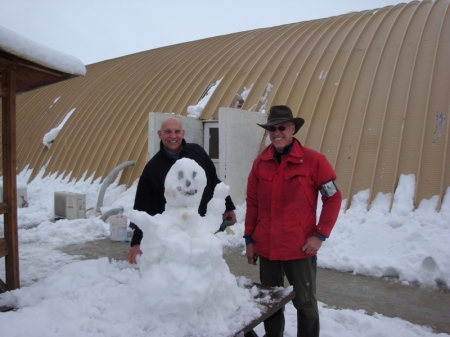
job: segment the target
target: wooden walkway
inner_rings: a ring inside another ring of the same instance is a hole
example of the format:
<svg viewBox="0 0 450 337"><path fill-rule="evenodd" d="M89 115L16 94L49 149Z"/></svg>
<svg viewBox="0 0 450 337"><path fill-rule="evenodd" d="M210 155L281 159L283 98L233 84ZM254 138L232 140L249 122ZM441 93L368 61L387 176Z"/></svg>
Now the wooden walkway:
<svg viewBox="0 0 450 337"><path fill-rule="evenodd" d="M295 297L294 291L279 287L275 288L269 288L257 283L253 283L250 287L255 286L259 289L260 297L265 299L259 303L264 306L264 310L260 317L257 318L252 321L241 330L237 333L232 336L235 337L259 337L253 329L257 326L287 304L290 301Z"/></svg>

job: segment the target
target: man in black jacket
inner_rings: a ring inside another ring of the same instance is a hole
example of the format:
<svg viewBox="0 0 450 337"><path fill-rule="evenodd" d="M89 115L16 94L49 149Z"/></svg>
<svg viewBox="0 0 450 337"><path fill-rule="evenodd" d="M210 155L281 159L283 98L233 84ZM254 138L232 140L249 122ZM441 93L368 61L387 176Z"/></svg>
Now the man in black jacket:
<svg viewBox="0 0 450 337"><path fill-rule="evenodd" d="M138 183L135 199L134 209L144 211L153 216L164 212L166 201L164 195L164 184L166 176L175 161L181 158L188 158L197 162L204 169L207 179L207 183L199 207L198 211L201 216L205 216L207 209L207 204L213 196L215 186L220 182L214 164L209 156L199 144L187 143L184 139L185 130L183 129L181 121L175 117L168 117L162 123L158 135L160 139L160 149L145 166ZM128 261L133 264L136 263L136 256L141 254L140 245L144 233L134 224L130 224L134 231L128 256ZM231 225L236 222L235 207L229 195L225 200L226 206L226 210L222 218L232 217Z"/></svg>

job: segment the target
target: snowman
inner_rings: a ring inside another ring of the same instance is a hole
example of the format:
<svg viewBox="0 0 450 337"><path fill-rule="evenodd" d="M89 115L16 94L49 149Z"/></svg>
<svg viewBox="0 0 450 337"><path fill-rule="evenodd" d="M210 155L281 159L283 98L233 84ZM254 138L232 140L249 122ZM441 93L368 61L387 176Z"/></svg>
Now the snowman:
<svg viewBox="0 0 450 337"><path fill-rule="evenodd" d="M141 211L133 210L130 215L130 220L138 225L144 233L140 246L143 253L138 262L141 276L139 287L145 290L146 311L160 315L165 318L174 317L181 321L176 324L184 324L194 329L211 320L217 322L217 316L231 316L236 313L240 302L248 298L242 288L238 287L235 277L231 273L222 255L222 243L213 233L220 225L225 208L225 199L229 194L229 186L220 182L215 188L213 198L208 202L206 215L203 217L198 214L198 209L206 183L205 172L194 160L184 158L176 161L166 176L165 189L166 206L164 213L153 216Z"/></svg>

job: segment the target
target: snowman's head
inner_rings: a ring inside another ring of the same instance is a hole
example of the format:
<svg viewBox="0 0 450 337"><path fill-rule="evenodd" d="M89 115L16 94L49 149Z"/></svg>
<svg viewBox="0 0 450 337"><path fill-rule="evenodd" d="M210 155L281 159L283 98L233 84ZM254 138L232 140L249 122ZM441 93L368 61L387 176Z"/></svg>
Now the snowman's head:
<svg viewBox="0 0 450 337"><path fill-rule="evenodd" d="M187 158L183 158L176 161L167 174L165 181L165 197L167 205L174 207L190 207L194 206L197 207L200 203L206 184L206 176L204 170L193 160Z"/></svg>

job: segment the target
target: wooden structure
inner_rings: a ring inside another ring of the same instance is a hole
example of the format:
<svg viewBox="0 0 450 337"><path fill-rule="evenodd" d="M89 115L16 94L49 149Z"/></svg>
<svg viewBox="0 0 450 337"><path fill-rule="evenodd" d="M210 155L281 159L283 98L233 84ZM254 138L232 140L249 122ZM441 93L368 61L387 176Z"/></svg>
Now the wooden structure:
<svg viewBox="0 0 450 337"><path fill-rule="evenodd" d="M4 237L0 239L0 258L5 257L5 281L0 279L0 292L16 289L20 287L17 209L16 156L16 95L34 89L74 77L82 74L72 74L62 70L57 70L55 66L47 65L39 59L35 59L5 46L0 43L0 61L1 101L2 145L1 152L3 179L3 200L0 204L0 214L4 216Z"/></svg>
<svg viewBox="0 0 450 337"><path fill-rule="evenodd" d="M253 329L286 305L290 301L296 296L293 290L288 290L284 288L276 287L271 288L255 283L252 284L257 287L259 291L260 297L264 297L267 299L259 304L263 307L263 311L259 317L254 319L241 330L236 334L233 335L233 337L259 337ZM247 287L251 288L252 285Z"/></svg>

